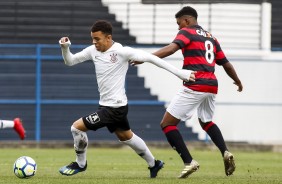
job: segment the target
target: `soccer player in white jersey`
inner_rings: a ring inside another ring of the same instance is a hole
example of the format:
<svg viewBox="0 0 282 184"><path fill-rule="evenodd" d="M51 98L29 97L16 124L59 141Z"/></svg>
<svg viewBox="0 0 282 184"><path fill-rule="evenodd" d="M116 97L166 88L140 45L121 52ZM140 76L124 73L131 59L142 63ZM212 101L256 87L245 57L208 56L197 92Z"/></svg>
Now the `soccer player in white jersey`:
<svg viewBox="0 0 282 184"><path fill-rule="evenodd" d="M161 59L153 55L146 52L128 47L124 47L120 44L113 41L112 38L112 27L110 23L101 19L95 23L91 29L91 36L93 41L93 45L86 48L80 52L73 54L70 51L69 47L71 43L68 37L61 38L59 42L60 43L65 64L71 66L88 60L92 60L95 66L97 80L100 96L99 107L96 111L89 115L81 118L74 122L71 128L74 141L74 147L76 154L76 161L59 169L61 174L70 176L86 170L87 166L86 154L88 143L86 131L91 130L95 131L103 127L107 127L110 132L115 134L121 143L129 146L148 163L151 178L155 178L157 174L164 164L164 162L160 160L156 160L143 140L131 131L127 117L128 110L127 97L125 93L125 79L130 60L136 60L146 62L150 62L160 67L165 69L174 74L184 81L194 81L195 75L193 71L187 70L179 70Z"/></svg>
<svg viewBox="0 0 282 184"><path fill-rule="evenodd" d="M0 129L12 128L16 131L20 138L20 139L24 140L26 135L25 134L25 130L22 124L22 120L20 118L16 118L13 120L1 120L0 118Z"/></svg>

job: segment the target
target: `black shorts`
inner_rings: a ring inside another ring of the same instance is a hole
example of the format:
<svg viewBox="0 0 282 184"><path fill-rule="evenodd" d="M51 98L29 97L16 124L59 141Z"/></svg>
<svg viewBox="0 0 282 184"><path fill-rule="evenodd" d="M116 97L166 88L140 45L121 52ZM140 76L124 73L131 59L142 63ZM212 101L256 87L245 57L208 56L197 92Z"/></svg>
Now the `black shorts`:
<svg viewBox="0 0 282 184"><path fill-rule="evenodd" d="M103 106L99 106L98 110L95 112L89 115L82 118L85 125L89 130L93 130L95 131L103 127L107 127L112 134L115 130L120 129L125 131L130 129L129 123L127 118L128 110L128 105L117 108L115 108Z"/></svg>

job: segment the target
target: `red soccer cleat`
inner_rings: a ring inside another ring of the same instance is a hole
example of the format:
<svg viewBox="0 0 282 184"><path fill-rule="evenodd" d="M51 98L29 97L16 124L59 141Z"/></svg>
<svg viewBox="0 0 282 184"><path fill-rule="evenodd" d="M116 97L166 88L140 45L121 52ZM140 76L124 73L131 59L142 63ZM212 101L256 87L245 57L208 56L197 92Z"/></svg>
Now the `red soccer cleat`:
<svg viewBox="0 0 282 184"><path fill-rule="evenodd" d="M14 121L14 128L15 130L18 134L23 141L25 138L25 130L22 124L22 122L20 118L15 118Z"/></svg>

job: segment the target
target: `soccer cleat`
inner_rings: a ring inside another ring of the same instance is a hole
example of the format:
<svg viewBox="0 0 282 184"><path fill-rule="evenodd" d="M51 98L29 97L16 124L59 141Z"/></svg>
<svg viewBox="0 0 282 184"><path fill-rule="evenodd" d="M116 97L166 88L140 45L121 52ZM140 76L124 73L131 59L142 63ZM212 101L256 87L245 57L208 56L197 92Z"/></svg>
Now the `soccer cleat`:
<svg viewBox="0 0 282 184"><path fill-rule="evenodd" d="M85 166L84 168L80 168L77 162L73 162L71 163L70 164L59 169L59 172L63 175L65 175L70 176L79 173L77 172L82 172L86 170L87 166L87 161Z"/></svg>
<svg viewBox="0 0 282 184"><path fill-rule="evenodd" d="M227 151L225 151L224 154L223 161L224 159L225 172L226 176L228 176L232 175L235 170L236 166L235 167L235 162L233 154Z"/></svg>
<svg viewBox="0 0 282 184"><path fill-rule="evenodd" d="M160 160L155 160L155 165L152 167L148 167L148 168L150 171L150 178L156 178L157 175L160 169L162 169L164 165L164 162Z"/></svg>
<svg viewBox="0 0 282 184"><path fill-rule="evenodd" d="M18 134L22 140L25 139L26 134L25 136L25 130L22 124L22 120L19 118L15 118L14 121L14 129Z"/></svg>
<svg viewBox="0 0 282 184"><path fill-rule="evenodd" d="M197 161L193 160L192 161L190 164L186 165L185 166L181 173L178 177L179 178L186 178L194 172L198 170L200 166Z"/></svg>

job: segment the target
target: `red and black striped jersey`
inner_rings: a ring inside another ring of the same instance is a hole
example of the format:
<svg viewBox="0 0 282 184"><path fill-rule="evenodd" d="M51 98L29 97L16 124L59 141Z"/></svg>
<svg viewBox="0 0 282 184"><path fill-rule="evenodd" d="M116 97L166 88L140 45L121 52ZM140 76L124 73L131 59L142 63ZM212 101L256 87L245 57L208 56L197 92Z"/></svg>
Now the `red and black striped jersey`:
<svg viewBox="0 0 282 184"><path fill-rule="evenodd" d="M178 44L181 49L184 58L183 63L183 69L197 71L196 76L196 82L183 82L183 85L193 90L203 92L208 92L216 94L218 89L218 83L216 77L214 73L215 69L215 64L220 65L224 64L229 62L225 56L224 52L223 52L217 39L212 36L209 32L205 30L199 25L194 25L196 26L186 27L181 29L178 33L176 37L172 42Z"/></svg>

